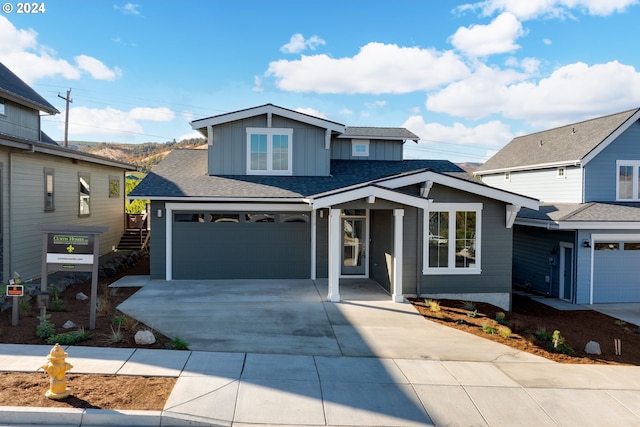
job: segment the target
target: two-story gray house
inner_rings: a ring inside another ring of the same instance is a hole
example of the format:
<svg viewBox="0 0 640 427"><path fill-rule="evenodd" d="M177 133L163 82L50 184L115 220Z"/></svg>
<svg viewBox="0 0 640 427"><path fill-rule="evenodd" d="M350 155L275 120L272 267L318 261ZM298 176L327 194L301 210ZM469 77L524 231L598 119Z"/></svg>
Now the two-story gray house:
<svg viewBox="0 0 640 427"><path fill-rule="evenodd" d="M537 291L579 304L622 302L640 302L640 121L640 108L626 111L515 138L475 172L486 184L540 199L542 204L539 211L522 209L518 215L514 229L514 281Z"/></svg>
<svg viewBox="0 0 640 427"><path fill-rule="evenodd" d="M25 280L42 274L42 233L38 227L50 225L97 226L109 227L100 240L100 254L105 254L118 244L124 230L124 172L136 170L134 165L61 147L41 130L41 114L50 115L58 114L58 110L0 62L0 281L6 281L17 271Z"/></svg>
<svg viewBox="0 0 640 427"><path fill-rule="evenodd" d="M403 160L403 143L418 140L418 136L402 128L352 127L266 103L261 106L193 121L191 125L208 139L207 149L174 150L136 187L129 197L151 199L151 279L248 279L279 278L328 279L328 300L340 300L340 278L372 278L386 288L395 301L402 301L405 295L485 301L509 308L511 292L511 225L520 207L538 209L538 200L486 186L447 160Z"/></svg>

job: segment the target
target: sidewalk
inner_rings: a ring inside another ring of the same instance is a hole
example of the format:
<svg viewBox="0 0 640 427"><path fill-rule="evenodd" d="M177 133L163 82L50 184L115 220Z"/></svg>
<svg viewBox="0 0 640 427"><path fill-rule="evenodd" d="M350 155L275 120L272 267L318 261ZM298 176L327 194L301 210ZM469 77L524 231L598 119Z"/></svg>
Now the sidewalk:
<svg viewBox="0 0 640 427"><path fill-rule="evenodd" d="M66 347L74 373L162 376L179 377L163 411L117 411L109 410L0 407L0 425L63 425L67 426L112 425L174 426L193 425L238 426L262 425L299 426L422 426L426 425L523 426L599 426L606 425L627 426L640 425L640 370L636 367L581 365L568 365L536 361L482 362L388 358L238 353L80 347ZM3 371L36 371L48 354L51 346L36 346L0 344L0 365Z"/></svg>

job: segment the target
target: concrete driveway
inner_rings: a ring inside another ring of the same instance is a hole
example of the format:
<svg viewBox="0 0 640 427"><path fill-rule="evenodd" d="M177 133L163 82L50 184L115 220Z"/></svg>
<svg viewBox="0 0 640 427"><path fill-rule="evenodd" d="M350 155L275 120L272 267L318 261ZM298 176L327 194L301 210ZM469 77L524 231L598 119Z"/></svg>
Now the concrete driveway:
<svg viewBox="0 0 640 427"><path fill-rule="evenodd" d="M409 303L392 303L390 297L376 282L370 280L351 279L341 281L341 303L326 302L327 280L226 280L148 281L143 288L119 306L119 310L171 338L177 337L188 343L190 350L203 351L303 355L482 361L545 361L547 360L472 335L425 320Z"/></svg>

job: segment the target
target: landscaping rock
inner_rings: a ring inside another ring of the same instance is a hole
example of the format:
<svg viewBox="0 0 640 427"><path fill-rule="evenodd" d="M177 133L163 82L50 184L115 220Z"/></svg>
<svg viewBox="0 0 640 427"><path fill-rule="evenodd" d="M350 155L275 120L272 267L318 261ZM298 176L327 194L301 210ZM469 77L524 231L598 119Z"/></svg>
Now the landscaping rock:
<svg viewBox="0 0 640 427"><path fill-rule="evenodd" d="M601 355L601 349L599 343L594 341L590 341L586 344L585 349L585 353L590 354Z"/></svg>
<svg viewBox="0 0 640 427"><path fill-rule="evenodd" d="M62 326L62 328L67 329L69 329L77 327L77 326L73 321L69 320L67 320Z"/></svg>
<svg viewBox="0 0 640 427"><path fill-rule="evenodd" d="M155 337L151 331L147 330L141 330L136 333L134 337L135 343L139 345L147 345L154 344L156 341Z"/></svg>
<svg viewBox="0 0 640 427"><path fill-rule="evenodd" d="M88 296L81 292L80 292L76 294L76 299L79 300L87 300L88 298Z"/></svg>

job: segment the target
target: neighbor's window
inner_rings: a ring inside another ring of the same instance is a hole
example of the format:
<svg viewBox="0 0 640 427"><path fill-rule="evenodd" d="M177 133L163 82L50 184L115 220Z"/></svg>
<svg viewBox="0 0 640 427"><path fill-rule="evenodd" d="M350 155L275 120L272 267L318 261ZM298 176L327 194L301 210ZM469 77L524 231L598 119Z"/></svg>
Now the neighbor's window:
<svg viewBox="0 0 640 427"><path fill-rule="evenodd" d="M369 140L352 140L352 156L355 157L365 157L369 156Z"/></svg>
<svg viewBox="0 0 640 427"><path fill-rule="evenodd" d="M504 179L504 181L510 181L511 177L510 172L505 172L503 177Z"/></svg>
<svg viewBox="0 0 640 427"><path fill-rule="evenodd" d="M6 115L6 110L5 103L4 99L0 99L0 115Z"/></svg>
<svg viewBox="0 0 640 427"><path fill-rule="evenodd" d="M55 210L54 184L54 169L50 168L44 168L44 212L50 212Z"/></svg>
<svg viewBox="0 0 640 427"><path fill-rule="evenodd" d="M86 173L78 173L79 185L79 216L85 216L90 215L90 174Z"/></svg>
<svg viewBox="0 0 640 427"><path fill-rule="evenodd" d="M561 179L566 178L566 168L564 167L560 167L558 168L557 169L557 178Z"/></svg>
<svg viewBox="0 0 640 427"><path fill-rule="evenodd" d="M293 129L273 128L247 128L247 174L254 174L288 175L292 175L292 139Z"/></svg>
<svg viewBox="0 0 640 427"><path fill-rule="evenodd" d="M429 211L425 215L425 229L428 233L424 240L423 274L480 274L480 246L481 204L432 204Z"/></svg>
<svg viewBox="0 0 640 427"><path fill-rule="evenodd" d="M617 170L616 174L617 198L619 200L633 200L635 201L640 200L640 175L639 171L640 167L640 161L616 161Z"/></svg>
<svg viewBox="0 0 640 427"><path fill-rule="evenodd" d="M120 193L120 178L116 176L110 176L109 179L109 197L112 198L119 197Z"/></svg>

